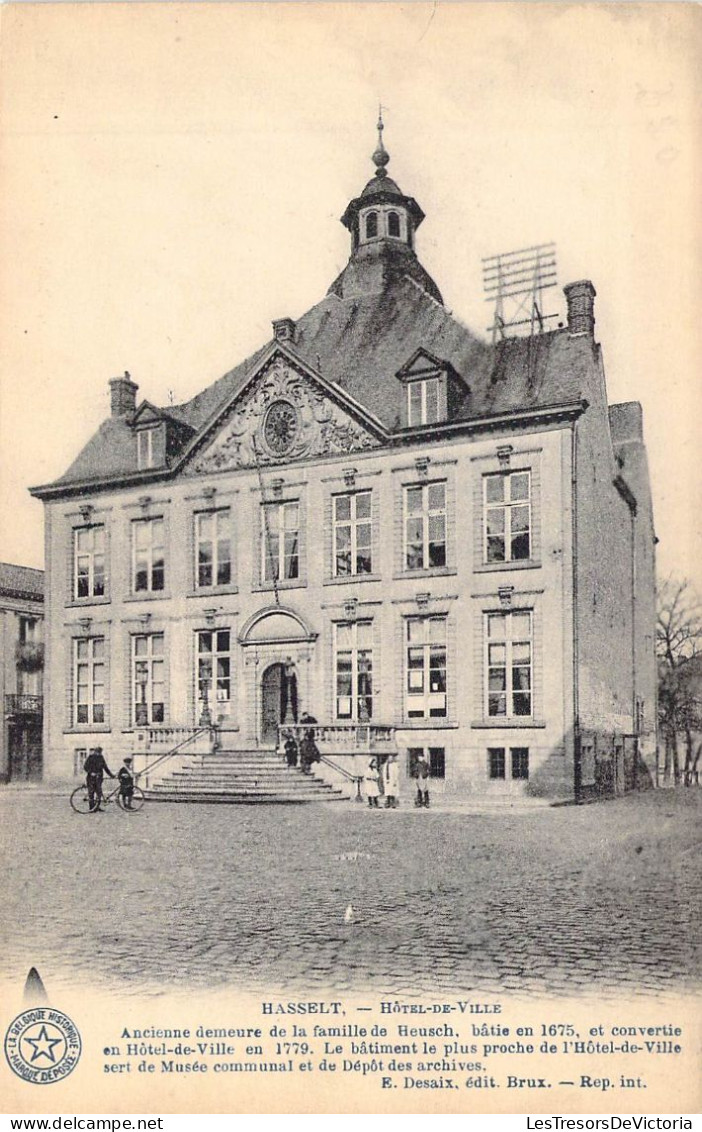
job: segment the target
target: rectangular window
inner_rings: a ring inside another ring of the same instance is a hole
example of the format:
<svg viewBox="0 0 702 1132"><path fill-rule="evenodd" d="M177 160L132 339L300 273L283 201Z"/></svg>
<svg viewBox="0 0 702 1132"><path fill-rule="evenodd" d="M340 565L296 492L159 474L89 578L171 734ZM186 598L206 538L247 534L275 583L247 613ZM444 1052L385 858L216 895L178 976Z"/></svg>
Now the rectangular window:
<svg viewBox="0 0 702 1132"><path fill-rule="evenodd" d="M132 526L133 584L133 593L163 591L165 587L165 526L163 518L133 520Z"/></svg>
<svg viewBox="0 0 702 1132"><path fill-rule="evenodd" d="M101 525L78 528L74 530L73 557L73 599L100 597L105 596L105 527Z"/></svg>
<svg viewBox="0 0 702 1132"><path fill-rule="evenodd" d="M486 658L487 676L487 715L495 717L526 717L532 715L532 613L523 612L487 614L487 654Z"/></svg>
<svg viewBox="0 0 702 1132"><path fill-rule="evenodd" d="M206 707L214 720L223 715L228 716L231 711L231 687L232 675L231 634L229 629L200 631L197 634L197 698L200 718Z"/></svg>
<svg viewBox="0 0 702 1132"><path fill-rule="evenodd" d="M295 501L282 503L264 504L262 508L262 575L264 581L295 579L299 577L299 503Z"/></svg>
<svg viewBox="0 0 702 1132"><path fill-rule="evenodd" d="M529 752L527 748L518 747L520 748L511 748L511 766L512 778L525 780L529 778Z"/></svg>
<svg viewBox="0 0 702 1132"><path fill-rule="evenodd" d="M364 491L356 493L339 495L333 498L334 546L334 576L338 577L371 573L372 568L371 549L371 491Z"/></svg>
<svg viewBox="0 0 702 1132"><path fill-rule="evenodd" d="M530 559L531 551L531 488L529 471L518 471L484 476L485 562L507 562Z"/></svg>
<svg viewBox="0 0 702 1132"><path fill-rule="evenodd" d="M434 423L439 420L439 381L436 377L424 380L410 382L407 387L408 403L408 425L413 426Z"/></svg>
<svg viewBox="0 0 702 1132"><path fill-rule="evenodd" d="M105 637L89 637L74 640L73 671L74 703L74 725L105 724L105 677L106 673L105 656Z"/></svg>
<svg viewBox="0 0 702 1132"><path fill-rule="evenodd" d="M488 771L490 779L505 779L505 748L488 748Z"/></svg>
<svg viewBox="0 0 702 1132"><path fill-rule="evenodd" d="M373 716L373 670L372 621L356 621L336 624L335 629L335 708L337 719L358 722L368 722Z"/></svg>
<svg viewBox="0 0 702 1132"><path fill-rule="evenodd" d="M142 470L150 468L154 466L154 428L146 428L137 432L137 444L138 468Z"/></svg>
<svg viewBox="0 0 702 1132"><path fill-rule="evenodd" d="M527 780L529 776L529 748L510 748L511 779L516 780ZM490 779L506 780L506 748L488 748L488 774Z"/></svg>
<svg viewBox="0 0 702 1132"><path fill-rule="evenodd" d="M132 639L132 689L133 719L136 726L145 726L156 723L163 723L165 719L165 671L164 636L162 632L149 634L135 635Z"/></svg>
<svg viewBox="0 0 702 1132"><path fill-rule="evenodd" d="M446 617L418 617L406 619L406 712L408 718L447 717L446 677Z"/></svg>
<svg viewBox="0 0 702 1132"><path fill-rule="evenodd" d="M446 485L444 481L427 484L408 486L404 490L405 568L409 570L427 569L446 565Z"/></svg>
<svg viewBox="0 0 702 1132"><path fill-rule="evenodd" d="M195 516L196 571L196 587L201 589L232 584L232 558L231 513L227 510L200 513Z"/></svg>
<svg viewBox="0 0 702 1132"><path fill-rule="evenodd" d="M412 747L408 749L408 773L409 777L414 778L418 759L421 755L425 755L427 759L429 770L429 777L433 779L445 779L445 748L441 747L431 747L426 750L421 747Z"/></svg>

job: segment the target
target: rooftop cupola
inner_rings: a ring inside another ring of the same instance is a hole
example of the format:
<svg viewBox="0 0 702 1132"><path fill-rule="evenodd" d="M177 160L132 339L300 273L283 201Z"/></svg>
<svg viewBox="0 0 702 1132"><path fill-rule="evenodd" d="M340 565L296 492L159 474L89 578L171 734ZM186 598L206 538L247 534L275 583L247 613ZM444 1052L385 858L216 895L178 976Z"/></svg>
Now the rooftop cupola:
<svg viewBox="0 0 702 1132"><path fill-rule="evenodd" d="M371 158L377 169L362 191L361 195L350 202L341 220L352 235L352 250L373 241L386 240L398 241L414 248L414 233L424 218L423 211L414 199L403 194L394 180L388 176L386 167L391 159L383 143L384 125L381 112L377 123L378 144Z"/></svg>
<svg viewBox="0 0 702 1132"><path fill-rule="evenodd" d="M330 289L343 297L382 290L389 280L404 274L412 278L438 301L442 302L439 290L416 258L414 251L416 230L425 218L425 214L414 198L405 195L386 170L390 157L383 140L384 122L379 112L377 146L372 156L375 172L358 197L351 200L340 220L351 233L351 258L346 269Z"/></svg>

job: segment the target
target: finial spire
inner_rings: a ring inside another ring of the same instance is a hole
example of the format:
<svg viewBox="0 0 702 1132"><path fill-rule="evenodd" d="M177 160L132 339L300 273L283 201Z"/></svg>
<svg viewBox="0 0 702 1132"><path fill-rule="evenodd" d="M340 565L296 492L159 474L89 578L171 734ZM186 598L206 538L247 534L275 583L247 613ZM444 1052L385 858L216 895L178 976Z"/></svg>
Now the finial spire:
<svg viewBox="0 0 702 1132"><path fill-rule="evenodd" d="M383 136L384 125L382 117L382 105L379 103L379 112L377 125L378 135L378 145L372 156L372 160L376 166L376 177L383 178L387 176L385 166L388 164L390 157L384 146L383 140Z"/></svg>

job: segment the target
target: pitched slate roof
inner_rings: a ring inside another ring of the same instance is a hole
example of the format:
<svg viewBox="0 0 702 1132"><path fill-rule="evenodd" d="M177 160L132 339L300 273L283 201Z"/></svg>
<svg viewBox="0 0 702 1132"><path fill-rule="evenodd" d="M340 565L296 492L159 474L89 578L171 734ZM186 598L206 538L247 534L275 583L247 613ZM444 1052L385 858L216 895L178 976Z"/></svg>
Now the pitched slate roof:
<svg viewBox="0 0 702 1132"><path fill-rule="evenodd" d="M43 600L44 594L44 570L6 563L0 563L0 594L30 597L36 600Z"/></svg>

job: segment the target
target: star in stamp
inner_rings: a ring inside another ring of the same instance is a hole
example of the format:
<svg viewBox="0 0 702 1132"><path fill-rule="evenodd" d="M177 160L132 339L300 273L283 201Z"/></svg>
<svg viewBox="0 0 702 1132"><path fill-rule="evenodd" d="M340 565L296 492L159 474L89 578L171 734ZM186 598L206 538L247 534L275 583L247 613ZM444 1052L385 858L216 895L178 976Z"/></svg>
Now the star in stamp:
<svg viewBox="0 0 702 1132"><path fill-rule="evenodd" d="M6 1033L4 1046L6 1059L12 1070L25 1081L35 1084L51 1084L69 1075L75 1067L81 1055L81 1039L76 1026L66 1014L49 1007L35 1007L24 1011L13 1020Z"/></svg>

